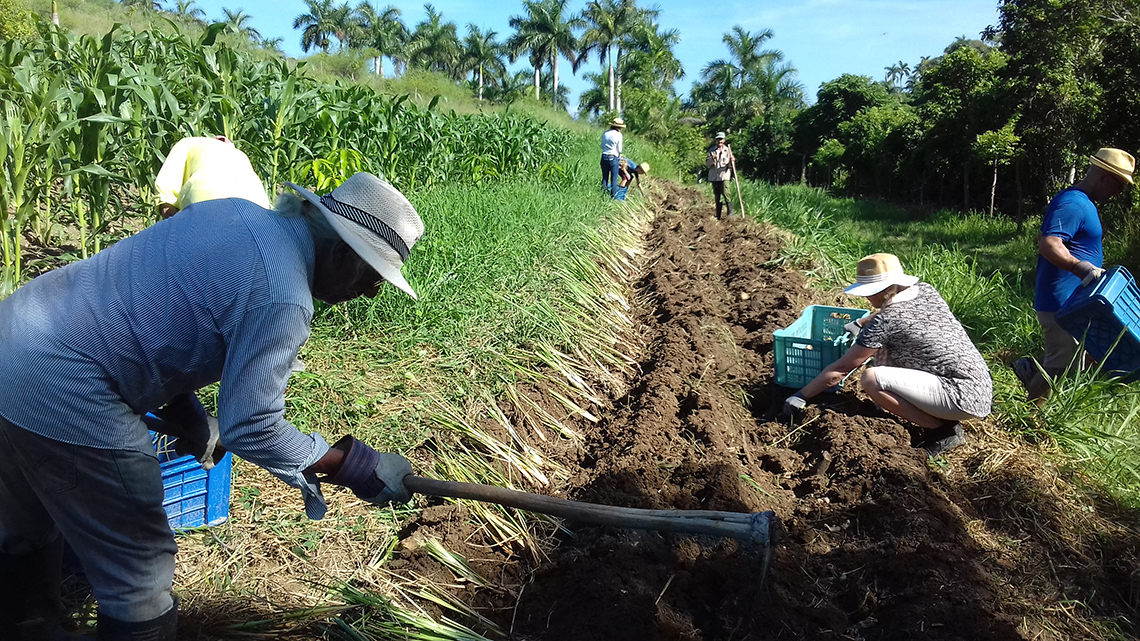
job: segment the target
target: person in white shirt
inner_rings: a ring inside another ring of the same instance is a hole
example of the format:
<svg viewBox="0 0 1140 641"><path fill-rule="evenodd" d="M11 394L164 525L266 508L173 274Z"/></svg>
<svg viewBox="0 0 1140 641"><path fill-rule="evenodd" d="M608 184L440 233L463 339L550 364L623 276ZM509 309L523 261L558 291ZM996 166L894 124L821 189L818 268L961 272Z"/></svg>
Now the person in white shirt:
<svg viewBox="0 0 1140 641"><path fill-rule="evenodd" d="M610 124L610 128L602 135L601 144L602 154L601 158L602 182L604 188L612 195L619 184L619 160L623 152L623 137L621 131L626 126L623 119L615 118Z"/></svg>

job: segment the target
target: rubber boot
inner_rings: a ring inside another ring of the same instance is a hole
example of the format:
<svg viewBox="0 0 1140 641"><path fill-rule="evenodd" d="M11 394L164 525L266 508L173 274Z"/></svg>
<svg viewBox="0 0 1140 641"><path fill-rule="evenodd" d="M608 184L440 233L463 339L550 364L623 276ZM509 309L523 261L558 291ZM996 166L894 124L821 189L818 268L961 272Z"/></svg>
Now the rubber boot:
<svg viewBox="0 0 1140 641"><path fill-rule="evenodd" d="M177 619L179 601L177 596L172 594L173 605L168 612L152 620L141 622L124 622L100 612L98 616L97 631L97 641L174 641L176 637Z"/></svg>
<svg viewBox="0 0 1140 641"><path fill-rule="evenodd" d="M0 639L11 639L19 641L69 641L75 637L64 631L61 624L62 616L61 590L64 541L63 536L57 536L55 540L39 550L20 555L0 554Z"/></svg>

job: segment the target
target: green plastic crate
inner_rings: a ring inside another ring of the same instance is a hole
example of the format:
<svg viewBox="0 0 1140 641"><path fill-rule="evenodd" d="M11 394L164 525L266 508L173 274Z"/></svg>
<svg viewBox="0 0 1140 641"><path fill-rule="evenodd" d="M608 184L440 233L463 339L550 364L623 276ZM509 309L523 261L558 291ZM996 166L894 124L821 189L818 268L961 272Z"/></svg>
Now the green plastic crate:
<svg viewBox="0 0 1140 641"><path fill-rule="evenodd" d="M812 305L805 309L798 320L788 327L774 332L776 384L784 387L801 388L812 380L827 366L842 356L853 343L855 339L843 329L846 324L869 314L868 310L863 309Z"/></svg>

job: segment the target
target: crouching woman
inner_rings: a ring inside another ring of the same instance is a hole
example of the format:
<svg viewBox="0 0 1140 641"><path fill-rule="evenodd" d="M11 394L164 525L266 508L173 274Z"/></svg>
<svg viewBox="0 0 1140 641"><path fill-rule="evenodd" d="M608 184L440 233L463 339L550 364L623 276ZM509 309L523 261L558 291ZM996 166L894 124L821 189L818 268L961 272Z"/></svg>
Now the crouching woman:
<svg viewBox="0 0 1140 641"><path fill-rule="evenodd" d="M933 287L904 272L897 257L891 254L873 254L858 262L856 283L844 289L847 294L865 297L878 311L847 326L849 332L857 333L856 342L844 355L824 369L817 377L785 402L785 413L790 414L802 408L807 401L835 385L869 358L874 357L874 366L866 368L860 380L864 391L881 408L924 429L918 445L933 457L966 442L960 421L988 416L992 402L992 380L985 361L943 299Z"/></svg>

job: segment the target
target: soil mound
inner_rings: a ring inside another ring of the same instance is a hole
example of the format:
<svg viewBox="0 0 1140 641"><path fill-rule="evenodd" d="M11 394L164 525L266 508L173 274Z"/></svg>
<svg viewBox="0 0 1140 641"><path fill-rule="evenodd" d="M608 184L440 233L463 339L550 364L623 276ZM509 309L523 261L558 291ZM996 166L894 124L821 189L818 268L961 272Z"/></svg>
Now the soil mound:
<svg viewBox="0 0 1140 641"><path fill-rule="evenodd" d="M997 563L1002 547L975 531L1006 512L979 517L961 491L984 499L986 458L969 445L952 455L976 476L960 489L928 463L924 451L911 448L908 430L858 395L854 385L815 406L795 425L775 417L789 391L773 385L773 331L793 322L808 303L838 303L808 289L803 277L780 266L774 234L745 219L717 220L698 190L667 186L655 198L659 213L648 240L652 252L640 284L639 317L647 343L639 377L600 423L579 426L587 435L586 446L547 452L576 472L562 494L580 500L633 507L777 512L783 529L766 579L762 553L736 541L567 525L549 561L511 570L521 589L514 603L486 603L510 638L559 640L732 639L952 639L1105 638L1058 613L1051 632L1026 620L1044 617L1045 604L1066 593L1060 585L1028 578L1052 552L1026 539L1020 567ZM1134 535L1098 568L1082 573L1086 595L1099 588L1110 617L1135 608L1134 596L1112 581L1134 559Z"/></svg>

